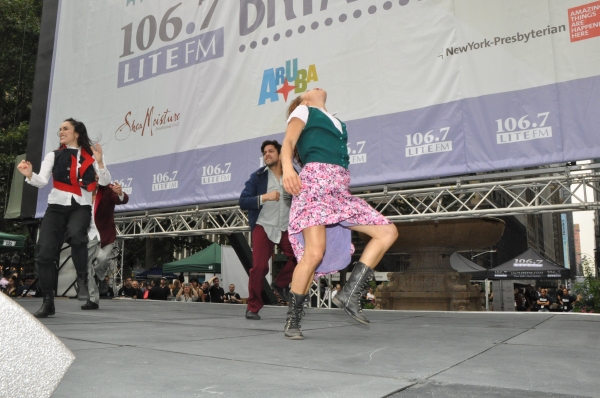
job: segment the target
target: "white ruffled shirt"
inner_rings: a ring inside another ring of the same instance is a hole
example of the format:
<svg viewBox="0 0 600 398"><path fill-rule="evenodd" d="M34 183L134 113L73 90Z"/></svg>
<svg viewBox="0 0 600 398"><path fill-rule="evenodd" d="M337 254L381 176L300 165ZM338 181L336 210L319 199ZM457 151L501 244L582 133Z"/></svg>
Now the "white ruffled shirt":
<svg viewBox="0 0 600 398"><path fill-rule="evenodd" d="M79 205L92 205L92 193L82 189L82 195L80 196L54 188L53 188L48 197L48 204L57 204L67 206L71 205L72 197ZM53 151L47 154L42 162L39 174L33 172L30 180L25 178L26 182L35 187L41 188L47 185L50 179L55 159L55 155ZM97 183L104 186L110 184L111 176L107 168L99 169L96 160L92 165L99 178ZM78 149L77 160L81 154L81 148ZM77 172L81 164L77 161ZM73 149L77 149L73 147L67 147Z"/></svg>

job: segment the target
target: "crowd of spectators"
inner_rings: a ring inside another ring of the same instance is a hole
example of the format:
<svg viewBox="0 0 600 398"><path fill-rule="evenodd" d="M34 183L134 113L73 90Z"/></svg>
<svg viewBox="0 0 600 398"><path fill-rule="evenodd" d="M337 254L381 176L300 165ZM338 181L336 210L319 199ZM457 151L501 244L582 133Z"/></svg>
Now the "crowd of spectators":
<svg viewBox="0 0 600 398"><path fill-rule="evenodd" d="M243 300L235 290L235 284L228 285L229 290L227 294L220 285L219 277L214 277L200 285L197 278L191 278L189 283L182 283L176 278L170 286L165 278L154 279L150 284L145 281L140 283L130 277L126 278L116 295L111 287L110 288L108 275L100 284L100 296L107 298L113 297L138 299L163 300L173 299L177 301L188 302L204 302L242 304ZM579 300L563 284L552 290L540 287L536 290L532 285L527 285L525 288L514 288L515 311L560 312L572 312L574 304ZM19 279L16 271L6 270L0 276L0 291L11 297L35 297L37 293L34 283L35 275L28 274ZM321 297L327 301L330 295L332 299L341 289L341 284L329 286L321 281ZM373 291L370 287L361 294L361 300L363 304L371 303L375 304L376 299ZM493 301L493 292L490 292L490 301Z"/></svg>
<svg viewBox="0 0 600 398"><path fill-rule="evenodd" d="M185 302L207 302L240 304L244 303L239 294L235 292L235 284L230 284L227 294L220 285L219 277L214 277L200 285L197 278L193 277L188 284L175 279L172 284L168 284L166 278L157 278L149 282L145 281L140 282L130 277L125 278L122 285L115 294L113 289L110 285L110 280L107 275L99 284L100 298L109 298L164 300L173 300ZM41 296L34 285L36 275L28 274L19 279L16 271L8 269L0 270L0 292L15 298Z"/></svg>
<svg viewBox="0 0 600 398"><path fill-rule="evenodd" d="M11 297L32 297L41 296L34 285L35 277L33 274L26 274L20 280L16 270L6 269L2 272L0 272L0 291Z"/></svg>
<svg viewBox="0 0 600 398"><path fill-rule="evenodd" d="M569 291L564 285L560 285L555 291L550 291L546 288L539 288L535 290L532 285L528 285L524 288L515 288L514 293L515 311L530 311L547 312L551 311L558 312L573 312L573 305L577 302L578 298Z"/></svg>
<svg viewBox="0 0 600 398"><path fill-rule="evenodd" d="M122 298L161 300L165 301L171 299L184 302L206 302L223 303L242 304L243 301L239 294L235 292L235 285L229 284L229 292L225 293L224 289L220 287L220 281L218 277L214 277L200 285L197 278L191 278L189 283L183 283L179 280L175 279L172 284L168 284L166 278L156 278L149 283L144 281L140 286L139 282L129 277L124 280L122 287L118 290L117 297Z"/></svg>

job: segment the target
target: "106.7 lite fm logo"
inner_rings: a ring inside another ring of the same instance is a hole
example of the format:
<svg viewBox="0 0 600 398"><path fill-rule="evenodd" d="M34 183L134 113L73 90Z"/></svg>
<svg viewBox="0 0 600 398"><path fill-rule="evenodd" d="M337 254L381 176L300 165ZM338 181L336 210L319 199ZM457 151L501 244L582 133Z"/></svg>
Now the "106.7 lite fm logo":
<svg viewBox="0 0 600 398"><path fill-rule="evenodd" d="M179 15L183 14L180 2L170 8L161 16L147 15L137 22L137 26L134 30L134 21L121 28L123 40L121 58L128 58L123 61L119 62L117 88L127 86L168 73L172 72L224 56L224 27L198 34L197 33L208 28L219 0L215 0L198 27L196 21L189 21L185 23ZM153 50L149 50L157 40L162 46ZM183 30L188 37L181 41L174 42L182 36Z"/></svg>

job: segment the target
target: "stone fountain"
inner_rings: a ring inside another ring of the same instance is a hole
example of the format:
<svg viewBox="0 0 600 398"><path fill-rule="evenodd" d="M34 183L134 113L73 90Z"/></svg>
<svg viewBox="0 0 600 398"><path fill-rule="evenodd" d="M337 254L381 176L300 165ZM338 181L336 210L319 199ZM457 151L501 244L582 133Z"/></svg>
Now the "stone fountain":
<svg viewBox="0 0 600 398"><path fill-rule="evenodd" d="M405 310L477 311L482 310L482 294L470 284L471 274L458 274L451 266L449 259L451 254L457 251L473 250L488 247L498 242L504 232L505 222L495 218L464 219L400 223L396 224L399 234L398 239L388 252L393 253L410 253L410 267L403 273L388 273L389 282L378 287L376 295L382 309ZM363 241L368 241L369 237L361 234Z"/></svg>

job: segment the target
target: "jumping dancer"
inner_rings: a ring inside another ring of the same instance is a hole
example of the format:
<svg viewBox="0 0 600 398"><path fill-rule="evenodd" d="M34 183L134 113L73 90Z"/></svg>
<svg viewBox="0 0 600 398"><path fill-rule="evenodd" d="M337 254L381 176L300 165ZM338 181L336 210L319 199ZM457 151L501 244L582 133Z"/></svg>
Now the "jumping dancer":
<svg viewBox="0 0 600 398"><path fill-rule="evenodd" d="M55 314L54 297L53 291L56 278L56 271L54 263L59 257L61 247L64 241L70 244L72 258L77 272L78 292L78 300L87 302L89 298L87 262L88 258L88 232L91 216L92 193L97 184L105 186L110 183L110 174L104 165L102 149L99 144L92 145L85 126L82 122L69 118L62 123L59 131L60 145L58 149L47 154L42 163L39 174L33 173L31 162L23 160L18 166L19 171L25 176L28 183L39 188L44 187L49 182L51 174L53 179L53 188L48 197L48 207L44 216L37 245L36 263L43 296L43 304L34 316L40 319Z"/></svg>
<svg viewBox="0 0 600 398"><path fill-rule="evenodd" d="M99 303L100 293L97 282L104 279L110 265L110 261L114 258L113 250L115 246L116 234L116 229L114 219L114 210L116 205L122 205L128 203L129 197L123 190L120 184L116 183L106 186L98 185L93 200L93 210L88 237L90 241L88 255L88 287L90 298L81 308L84 310L94 310L99 308Z"/></svg>
<svg viewBox="0 0 600 398"><path fill-rule="evenodd" d="M291 243L298 261L291 284L288 314L284 329L285 337L292 339L303 339L300 323L303 312L303 303L307 299L309 287L314 276L335 272L345 268L350 263L353 250L351 242L351 230L365 233L371 237L345 286L333 299L335 304L346 311L352 318L364 324L370 323L362 313L360 302L360 291L374 276L373 269L398 236L397 229L387 219L361 199L352 196L349 190L350 178L348 169L347 134L345 124L327 112L325 105L327 93L319 88L304 93L292 101L288 109L288 123L281 153L284 189L293 195L288 229ZM302 169L301 174L297 174L293 167L294 149Z"/></svg>

